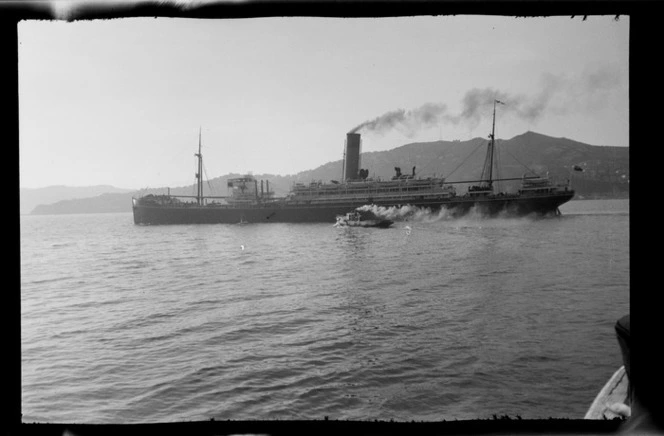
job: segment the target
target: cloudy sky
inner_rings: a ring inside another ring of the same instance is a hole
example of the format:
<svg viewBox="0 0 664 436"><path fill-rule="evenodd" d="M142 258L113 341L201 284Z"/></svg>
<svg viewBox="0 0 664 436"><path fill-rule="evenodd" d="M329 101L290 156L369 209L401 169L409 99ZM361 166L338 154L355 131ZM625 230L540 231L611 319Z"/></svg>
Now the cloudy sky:
<svg viewBox="0 0 664 436"><path fill-rule="evenodd" d="M19 23L20 186L32 188L54 185L85 186L104 184L133 189L193 184L200 127L206 176L210 179L230 172L292 174L342 158L346 132L359 127L365 151L387 150L412 142L486 137L491 129L491 102L496 97L507 104L499 107L495 137L507 139L529 130L556 137L565 137L593 145L629 146L628 99L629 17L610 16L525 18L480 16L392 18L267 18L203 20L174 18L133 18L71 22L59 21L26 21Z"/></svg>

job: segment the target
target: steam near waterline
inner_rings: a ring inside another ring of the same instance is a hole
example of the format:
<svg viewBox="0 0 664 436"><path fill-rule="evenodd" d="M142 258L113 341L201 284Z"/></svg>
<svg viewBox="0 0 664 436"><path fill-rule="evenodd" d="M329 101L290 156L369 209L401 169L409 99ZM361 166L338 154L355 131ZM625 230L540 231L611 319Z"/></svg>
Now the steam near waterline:
<svg viewBox="0 0 664 436"><path fill-rule="evenodd" d="M487 108L491 108L496 99L505 104L500 106L501 112L529 122L535 122L546 113L564 114L574 110L591 109L601 106L611 91L622 83L622 73L614 68L606 68L576 77L570 77L563 75L543 74L540 80L539 92L531 95L509 93L493 88L474 88L467 91L461 101L461 109L458 113L449 112L447 104L430 102L411 110L399 109L393 110L371 120L366 121L351 129L349 133L371 132L381 134L396 128L407 137L412 137L420 130L436 126L441 123L457 125L464 122L473 130L486 115Z"/></svg>
<svg viewBox="0 0 664 436"><path fill-rule="evenodd" d="M375 205L364 205L356 210L363 212L370 212L382 219L387 219L395 221L431 222L443 220L452 219L453 215L446 209L442 208L436 211L432 211L427 208L421 208L410 205L387 207Z"/></svg>
<svg viewBox="0 0 664 436"><path fill-rule="evenodd" d="M357 210L361 212L371 212L377 217L383 219L387 219L398 222L402 221L428 223L452 220L458 224L460 218L449 210L443 207L436 211L426 208L422 208L410 205L387 207L375 205L360 206ZM466 221L473 221L482 220L488 217L480 208L473 206L468 212L464 214L462 219ZM512 216L508 211L504 211L496 215L491 215L492 221L502 218L512 221L517 220L528 220L532 218L528 216Z"/></svg>

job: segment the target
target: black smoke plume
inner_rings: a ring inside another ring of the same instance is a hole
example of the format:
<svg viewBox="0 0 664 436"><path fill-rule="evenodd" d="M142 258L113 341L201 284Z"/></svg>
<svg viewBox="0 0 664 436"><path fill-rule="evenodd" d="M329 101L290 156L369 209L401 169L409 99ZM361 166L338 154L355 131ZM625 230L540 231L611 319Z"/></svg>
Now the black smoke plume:
<svg viewBox="0 0 664 436"><path fill-rule="evenodd" d="M421 129L433 127L441 123L448 123L452 124L467 123L471 129L475 128L487 114L487 109L492 107L495 100L504 102L499 111L529 122L535 122L547 113L564 114L573 110L598 108L603 104L611 91L622 84L622 76L617 69L607 68L572 79L565 76L558 76L551 74L544 74L541 78L539 92L534 95L512 94L492 88L475 88L467 91L462 99L460 112L455 114L449 113L444 103L426 103L418 108L410 110L399 109L388 112L372 120L363 122L351 130L350 133L369 132L382 134L393 129L399 129L405 136L412 137Z"/></svg>
<svg viewBox="0 0 664 436"><path fill-rule="evenodd" d="M412 136L420 129L436 126L440 120L440 117L445 115L447 108L445 104L431 103L426 103L420 107L406 112L403 108L388 112L372 120L364 122L352 129L349 133L356 133L360 131L371 131L379 133L385 132L394 128L400 127L407 136Z"/></svg>

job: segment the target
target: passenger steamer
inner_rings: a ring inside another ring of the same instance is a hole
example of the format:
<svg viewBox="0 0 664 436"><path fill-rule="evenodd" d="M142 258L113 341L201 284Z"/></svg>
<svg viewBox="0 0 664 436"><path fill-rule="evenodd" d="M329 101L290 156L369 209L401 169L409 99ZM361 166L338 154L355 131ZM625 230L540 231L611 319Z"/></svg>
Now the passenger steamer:
<svg viewBox="0 0 664 436"><path fill-rule="evenodd" d="M286 197L276 197L270 189L269 182L259 181L250 175L227 180L229 196L220 197L203 195L201 142L199 137L197 184L196 196L148 195L132 199L134 222L140 224L258 223L277 222L301 223L308 222L324 222L335 223L337 216L346 214L362 206L373 205L387 208L407 205L436 211L444 208L448 210L451 216L459 216L474 210L482 214L493 215L503 212L519 216L531 214L558 214L560 205L570 200L574 195L568 184L555 185L546 177L529 177L505 179L493 179L493 158L495 143L495 101L494 104L492 132L487 145L487 153L481 178L475 181L455 182L450 183L439 177L417 178L413 167L412 174L401 174L400 168L395 168L396 174L390 180L370 179L368 170L359 168L360 158L360 133L347 133L342 182L314 182L307 184L297 183ZM515 193L494 192L493 182L507 180L522 180L522 187ZM460 183L473 183L465 194L459 196L454 185Z"/></svg>

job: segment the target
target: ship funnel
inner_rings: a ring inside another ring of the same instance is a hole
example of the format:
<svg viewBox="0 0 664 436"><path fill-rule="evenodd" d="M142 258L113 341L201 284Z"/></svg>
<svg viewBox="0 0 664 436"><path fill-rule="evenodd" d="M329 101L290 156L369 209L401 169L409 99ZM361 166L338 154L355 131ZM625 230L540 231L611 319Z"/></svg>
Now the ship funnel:
<svg viewBox="0 0 664 436"><path fill-rule="evenodd" d="M344 169L344 176L345 180L354 180L358 178L358 171L360 166L361 136L359 133L347 133Z"/></svg>

